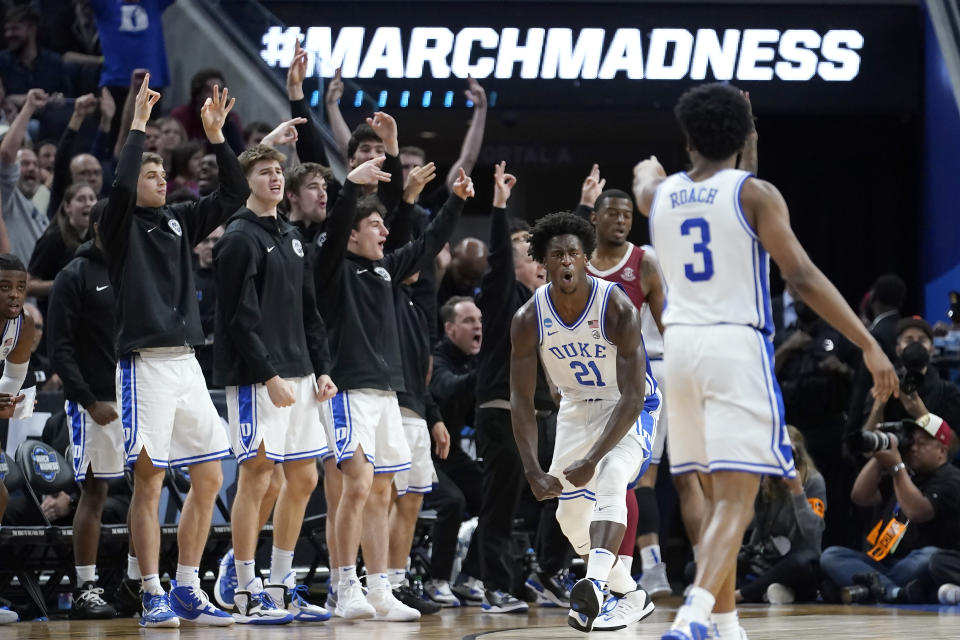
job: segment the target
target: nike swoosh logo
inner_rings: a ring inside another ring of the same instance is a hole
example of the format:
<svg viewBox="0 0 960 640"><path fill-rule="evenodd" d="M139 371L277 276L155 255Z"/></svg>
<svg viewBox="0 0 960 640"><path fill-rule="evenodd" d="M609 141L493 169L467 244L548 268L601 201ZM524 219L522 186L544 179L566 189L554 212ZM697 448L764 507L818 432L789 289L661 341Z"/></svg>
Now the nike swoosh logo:
<svg viewBox="0 0 960 640"><path fill-rule="evenodd" d="M549 332L548 330L547 335L550 336L554 335L558 333L558 331Z"/></svg>
<svg viewBox="0 0 960 640"><path fill-rule="evenodd" d="M158 227L155 226L147 230L147 233L150 233L158 228Z"/></svg>
<svg viewBox="0 0 960 640"><path fill-rule="evenodd" d="M99 292L104 290L109 287L109 285L106 285L102 286L98 286L96 287L96 291Z"/></svg>
<svg viewBox="0 0 960 640"><path fill-rule="evenodd" d="M266 249L267 253L272 252L276 247L277 246L272 246Z"/></svg>
<svg viewBox="0 0 960 640"><path fill-rule="evenodd" d="M185 603L179 596L175 594L170 594L174 596L173 597L177 599L177 600L184 609L188 611L192 611L193 610L193 606L194 605Z"/></svg>
<svg viewBox="0 0 960 640"><path fill-rule="evenodd" d="M358 269L356 272L357 275L359 275L368 271L367 269Z"/></svg>

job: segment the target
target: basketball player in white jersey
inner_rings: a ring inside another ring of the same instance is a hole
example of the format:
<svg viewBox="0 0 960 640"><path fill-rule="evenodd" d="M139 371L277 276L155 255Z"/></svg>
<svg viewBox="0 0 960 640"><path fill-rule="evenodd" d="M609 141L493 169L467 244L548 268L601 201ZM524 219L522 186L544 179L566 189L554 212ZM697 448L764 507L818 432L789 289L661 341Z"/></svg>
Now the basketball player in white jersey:
<svg viewBox="0 0 960 640"><path fill-rule="evenodd" d="M635 166L634 191L639 209L650 218L650 228L667 290L667 303L664 311L667 403L673 432L671 440L671 473L699 473L708 502L695 583L664 640L746 638L737 618L734 600L736 560L745 529L751 518L760 475L794 477L796 473L783 416L783 403L773 371L772 320L768 275L770 256L776 261L786 282L823 318L863 349L864 361L874 378L874 395L882 400L897 392L897 377L887 357L835 288L807 256L791 230L787 205L776 187L734 167L752 125L749 107L741 93L727 84L710 84L691 89L681 97L674 111L686 136L692 169L668 177L654 157Z"/></svg>
<svg viewBox="0 0 960 640"><path fill-rule="evenodd" d="M545 265L551 280L517 311L512 324L511 401L513 427L526 477L537 500L559 497L557 520L577 554L587 556L587 574L571 588L569 625L586 633L596 626L613 630L644 618L655 609L647 594L638 588L617 555L624 533L627 514L624 492L648 466L661 400L649 369L641 335L639 312L617 284L588 276L585 266L596 242L591 224L574 214L566 212L545 216L531 229L531 256ZM544 472L538 461L534 399L538 355L550 380L560 389L561 397L553 459L549 472ZM604 599L607 590L615 596L605 607Z"/></svg>
<svg viewBox="0 0 960 640"><path fill-rule="evenodd" d="M27 373L35 329L33 319L22 312L26 293L27 270L20 259L11 254L0 254L0 316L3 320L2 329L0 333L0 358L4 359L3 371L0 380L0 418L10 418L24 396L19 393ZM0 480L0 521L3 516L7 505L8 495L4 484ZM0 621L10 621L4 619L7 613L0 613Z"/></svg>
<svg viewBox="0 0 960 640"><path fill-rule="evenodd" d="M652 247L635 245L627 240L632 228L634 205L630 195L617 189L608 189L593 198L591 221L596 231L597 245L587 266L589 274L620 284L641 314L642 333L652 374L663 394L663 345L661 316L664 300L664 292L656 256ZM628 511L632 498L639 516L635 525L636 539L624 540L619 553L631 566L635 543L640 549L642 569L641 585L651 597L668 596L672 593L659 544L659 510L655 493L658 470L665 448L668 422L665 413L661 410L649 469L640 479L634 496L630 491L627 496ZM680 500L682 518L696 558L703 510L703 492L695 475L678 475L673 478ZM584 198L591 188L596 192L605 181L600 179L599 168L595 164L584 184ZM577 213L585 209L583 199ZM628 521L628 533L632 530Z"/></svg>

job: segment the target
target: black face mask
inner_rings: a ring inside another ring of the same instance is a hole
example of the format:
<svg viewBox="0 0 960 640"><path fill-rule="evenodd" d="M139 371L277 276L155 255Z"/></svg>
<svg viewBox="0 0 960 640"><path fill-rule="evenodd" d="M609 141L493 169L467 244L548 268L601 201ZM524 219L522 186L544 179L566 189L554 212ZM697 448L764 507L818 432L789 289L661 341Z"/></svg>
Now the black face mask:
<svg viewBox="0 0 960 640"><path fill-rule="evenodd" d="M930 352L919 342L912 342L904 348L900 355L901 361L906 369L916 371L921 371L929 364L931 357Z"/></svg>

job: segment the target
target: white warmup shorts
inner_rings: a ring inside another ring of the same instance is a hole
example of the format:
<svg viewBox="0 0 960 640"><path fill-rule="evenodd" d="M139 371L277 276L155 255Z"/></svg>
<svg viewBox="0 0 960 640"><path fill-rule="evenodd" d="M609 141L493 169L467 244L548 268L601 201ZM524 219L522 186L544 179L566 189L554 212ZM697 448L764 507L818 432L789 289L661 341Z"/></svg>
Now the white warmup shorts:
<svg viewBox="0 0 960 640"><path fill-rule="evenodd" d="M773 344L755 328L738 325L717 325L707 326L673 325L666 331L665 342L666 403L672 430L670 445L671 473L678 474L692 472L737 471L768 475L794 477L795 472L792 450L784 419L783 401L773 368Z"/></svg>
<svg viewBox="0 0 960 640"><path fill-rule="evenodd" d="M407 413L401 410L404 434L411 452L411 466L409 470L396 473L393 480L399 497L408 493L425 494L430 493L433 487L438 481L431 455L431 440L428 427L424 419Z"/></svg>
<svg viewBox="0 0 960 640"><path fill-rule="evenodd" d="M330 409L333 417L331 429L333 433L328 433L328 442L333 444L338 466L355 455L359 447L368 461L374 465L374 473L394 473L411 469L411 453L405 436L396 393L373 389L356 389L340 392L330 400Z"/></svg>
<svg viewBox="0 0 960 640"><path fill-rule="evenodd" d="M314 374L286 380L294 386L295 403L291 407L278 408L271 402L266 386L262 384L225 387L231 447L239 463L256 456L262 442L266 458L278 462L282 462L322 456L327 449L326 435L320 419L319 405L316 399L316 382Z"/></svg>
<svg viewBox="0 0 960 640"><path fill-rule="evenodd" d="M201 369L191 348L148 349L118 358L116 381L127 464L133 464L142 450L146 451L155 467L180 467L223 458L230 454L227 433L209 395Z"/></svg>
<svg viewBox="0 0 960 640"><path fill-rule="evenodd" d="M558 478L564 487L559 500L582 498L594 501L597 485L596 474L584 487L576 487L568 482L563 472L573 462L586 456L601 434L616 404L616 400L570 401L562 399L557 419L556 437L552 462L548 473ZM616 454L619 458L635 461L635 468L629 475L629 482L621 488L624 493L643 475L650 463L652 447L657 429L658 409L651 413L644 409L627 435L606 455Z"/></svg>
<svg viewBox="0 0 960 640"><path fill-rule="evenodd" d="M663 401L657 422L657 428L651 458L651 465L660 465L666 447L668 431L668 418L667 413L663 407L665 403L664 376L664 363L662 357L650 358L650 365L653 376L663 397Z"/></svg>
<svg viewBox="0 0 960 640"><path fill-rule="evenodd" d="M100 425L94 421L86 409L74 402L67 401L65 408L69 427L72 461L74 473L77 480L83 482L89 469L93 478L106 479L123 477L126 460L124 450L124 430L118 413L118 419L105 425ZM117 411L116 402L104 402Z"/></svg>

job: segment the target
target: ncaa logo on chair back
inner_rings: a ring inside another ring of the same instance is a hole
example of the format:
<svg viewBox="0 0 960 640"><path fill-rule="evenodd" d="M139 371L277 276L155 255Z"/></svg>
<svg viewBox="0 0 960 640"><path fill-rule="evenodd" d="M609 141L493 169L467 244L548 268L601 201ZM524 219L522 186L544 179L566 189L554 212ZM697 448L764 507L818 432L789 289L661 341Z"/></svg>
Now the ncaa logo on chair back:
<svg viewBox="0 0 960 640"><path fill-rule="evenodd" d="M60 466L55 454L49 452L42 447L37 446L31 451L30 458L33 463L34 471L44 479L49 482L54 480L54 479L60 471Z"/></svg>

